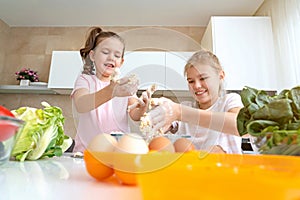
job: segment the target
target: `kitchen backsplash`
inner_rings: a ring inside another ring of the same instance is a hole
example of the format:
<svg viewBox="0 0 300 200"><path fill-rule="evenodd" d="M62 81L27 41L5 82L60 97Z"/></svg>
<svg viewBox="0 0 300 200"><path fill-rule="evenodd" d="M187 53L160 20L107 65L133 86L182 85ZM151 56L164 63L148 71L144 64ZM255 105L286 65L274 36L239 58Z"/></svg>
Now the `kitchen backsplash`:
<svg viewBox="0 0 300 200"><path fill-rule="evenodd" d="M48 80L52 51L75 51L80 49L84 43L87 32L90 27L9 27L0 19L0 84L17 84L14 73L20 70L21 67L29 67L39 72L40 81L48 82ZM147 29L135 32L133 30L144 27L103 27L104 30L108 30L123 34L131 31L130 38L128 35L126 46L127 51L135 50L140 46L144 45L143 41L150 30ZM192 39L195 43L199 43L199 44L206 27L167 27L167 29ZM181 51L186 51L191 50L192 47L177 41L178 42L167 41L163 39L159 40L159 37L155 37L156 39L152 41L147 41L154 46L163 46L166 50ZM138 37L134 34L140 34L144 37ZM182 41L183 43L187 41Z"/></svg>
<svg viewBox="0 0 300 200"><path fill-rule="evenodd" d="M0 104L10 109L16 109L23 106L42 108L41 103L43 100L54 106L58 106L58 107L62 108L65 119L65 123L64 127L65 129L65 133L74 139L76 132L76 118L73 117L72 104L71 99L69 95L52 95L30 94L0 94ZM177 102L192 100L187 91L182 93L178 96L174 95L174 93L165 91L163 92L157 91L157 93L154 93L153 97L159 97L163 96L168 97Z"/></svg>
<svg viewBox="0 0 300 200"><path fill-rule="evenodd" d="M74 120L72 112L72 105L71 100L69 95L51 95L29 94L0 94L0 105L2 105L6 107L11 110L16 109L23 106L27 106L31 107L42 108L41 101L45 101L54 106L58 106L58 107L62 108L64 117L65 117L65 133L70 136L73 137L75 136L76 132Z"/></svg>

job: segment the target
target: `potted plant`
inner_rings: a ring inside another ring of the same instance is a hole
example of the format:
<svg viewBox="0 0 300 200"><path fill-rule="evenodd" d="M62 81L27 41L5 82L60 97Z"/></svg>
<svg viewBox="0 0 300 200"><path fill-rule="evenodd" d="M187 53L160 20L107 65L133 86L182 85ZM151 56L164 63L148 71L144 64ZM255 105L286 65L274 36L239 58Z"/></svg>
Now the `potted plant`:
<svg viewBox="0 0 300 200"><path fill-rule="evenodd" d="M20 81L20 85L29 85L30 82L38 82L39 80L38 76L37 71L35 71L29 68L22 68L21 70L15 73L16 77L16 80Z"/></svg>

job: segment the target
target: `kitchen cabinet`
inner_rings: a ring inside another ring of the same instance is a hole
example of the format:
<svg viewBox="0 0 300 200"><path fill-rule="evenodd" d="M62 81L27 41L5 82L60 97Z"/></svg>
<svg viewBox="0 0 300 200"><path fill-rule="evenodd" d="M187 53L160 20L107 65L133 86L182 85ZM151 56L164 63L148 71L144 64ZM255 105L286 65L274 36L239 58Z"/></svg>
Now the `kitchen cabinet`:
<svg viewBox="0 0 300 200"><path fill-rule="evenodd" d="M188 85L186 79L186 77L184 77L184 68L188 60L193 54L195 52L166 52L166 79L165 84L167 88L167 89L174 90L188 90Z"/></svg>
<svg viewBox="0 0 300 200"><path fill-rule="evenodd" d="M188 59L194 52L176 52L154 51L134 51L130 52L126 52L124 58L124 63L121 69L121 73L123 77L130 74L135 74L139 77L140 81L140 89L147 89L150 85L154 83L158 85L158 90L188 90L187 84L184 77L183 73L184 67Z"/></svg>
<svg viewBox="0 0 300 200"><path fill-rule="evenodd" d="M134 51L130 51L125 53L123 66L122 66L120 71L122 76L127 76L131 74L136 74L138 77L140 81L140 89L147 89L149 85L151 85L154 83L158 84L157 85L159 90L164 90L165 88L165 75L166 71L165 66L165 53L163 52L150 52Z"/></svg>
<svg viewBox="0 0 300 200"><path fill-rule="evenodd" d="M213 52L219 59L226 75L225 80L225 88L228 90L241 90L244 86L248 86L266 90L277 90L277 74L275 68L273 38L271 22L270 17L223 17L212 17L211 18L203 37L201 41L201 46Z"/></svg>
<svg viewBox="0 0 300 200"><path fill-rule="evenodd" d="M188 90L187 84L183 74L184 67L188 59L194 52L176 52L154 51L126 51L124 57L124 62L121 68L121 77L123 77L132 74L136 74L140 81L140 89L142 90L146 89L151 85L155 83L158 87L158 90L175 90L184 91ZM76 79L81 72L83 64L79 51L53 51L52 56L49 77L48 88L60 94L69 94L73 88Z"/></svg>
<svg viewBox="0 0 300 200"><path fill-rule="evenodd" d="M81 73L83 64L79 51L53 51L52 54L50 69L49 75L48 88L50 88L59 92L57 93L62 93L69 92L73 89L75 81L79 74Z"/></svg>

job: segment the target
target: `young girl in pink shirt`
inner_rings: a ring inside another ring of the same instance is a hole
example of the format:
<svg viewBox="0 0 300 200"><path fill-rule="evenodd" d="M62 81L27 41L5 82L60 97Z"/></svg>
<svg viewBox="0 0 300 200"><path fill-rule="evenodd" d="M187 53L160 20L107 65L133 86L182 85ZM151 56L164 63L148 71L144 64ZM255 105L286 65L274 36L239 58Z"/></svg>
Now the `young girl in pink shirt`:
<svg viewBox="0 0 300 200"><path fill-rule="evenodd" d="M84 62L83 71L76 81L71 96L78 118L77 133L75 137L75 143L74 152L83 151L95 135L103 133L109 133L117 131L124 132L130 132L128 121L128 115L133 121L138 121L147 109L148 99L148 95L143 95L142 101L135 96L138 89L138 80L134 77L126 77L116 80L113 76L122 65L125 48L124 40L114 32L104 31L99 27L95 27L91 29L84 47L79 51ZM127 112L127 107L137 101L139 102L137 107Z"/></svg>

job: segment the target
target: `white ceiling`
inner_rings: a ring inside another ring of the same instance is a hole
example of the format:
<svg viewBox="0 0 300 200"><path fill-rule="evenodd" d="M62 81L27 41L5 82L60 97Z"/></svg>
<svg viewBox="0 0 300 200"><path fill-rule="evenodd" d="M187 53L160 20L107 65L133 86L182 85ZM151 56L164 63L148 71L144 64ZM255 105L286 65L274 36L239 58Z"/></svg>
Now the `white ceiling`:
<svg viewBox="0 0 300 200"><path fill-rule="evenodd" d="M206 26L209 20L210 16L236 16L253 15L264 0L0 0L0 19L11 27L28 26L91 26L95 25L108 26Z"/></svg>

